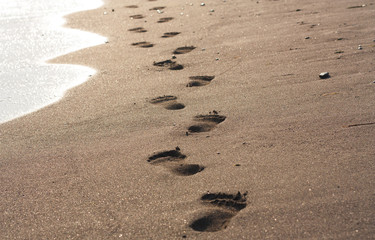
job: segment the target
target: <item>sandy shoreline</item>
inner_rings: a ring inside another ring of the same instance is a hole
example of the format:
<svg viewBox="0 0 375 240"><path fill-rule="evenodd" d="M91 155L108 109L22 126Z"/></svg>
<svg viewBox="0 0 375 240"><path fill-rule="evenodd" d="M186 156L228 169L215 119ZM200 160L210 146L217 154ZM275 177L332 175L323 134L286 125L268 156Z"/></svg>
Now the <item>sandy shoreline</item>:
<svg viewBox="0 0 375 240"><path fill-rule="evenodd" d="M323 239L371 239L375 236L374 175L375 142L374 79L374 33L372 20L375 16L375 2L366 0L360 8L357 1L287 1L207 1L203 7L198 1L191 5L170 0L148 1L128 1L110 0L101 8L68 16L69 27L90 31L108 37L108 43L59 57L51 62L85 65L99 70L88 82L69 91L61 101L32 114L1 125L1 200L0 239L184 239ZM184 54L172 54L177 48L195 46ZM330 79L319 79L319 72L330 72ZM162 38L167 32L180 32L172 37ZM139 42L147 42L154 45L142 48ZM150 8L165 7L160 14ZM160 18L174 18L159 24ZM189 78L196 76L215 76L211 78ZM177 63L167 62L153 65L168 59ZM129 16L144 15L139 19Z"/></svg>

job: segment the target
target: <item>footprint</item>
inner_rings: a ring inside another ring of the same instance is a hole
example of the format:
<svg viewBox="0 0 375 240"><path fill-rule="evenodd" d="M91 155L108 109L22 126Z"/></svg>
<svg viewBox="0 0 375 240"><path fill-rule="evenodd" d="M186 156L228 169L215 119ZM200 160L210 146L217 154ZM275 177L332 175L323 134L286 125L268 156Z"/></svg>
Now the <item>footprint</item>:
<svg viewBox="0 0 375 240"><path fill-rule="evenodd" d="M218 124L224 121L226 118L225 116L219 115L215 113L214 114L204 115L198 115L194 117L194 120L199 122L188 127L188 132L192 133L203 132L207 132L211 130Z"/></svg>
<svg viewBox="0 0 375 240"><path fill-rule="evenodd" d="M128 8L138 8L138 6L136 5L129 5L124 7Z"/></svg>
<svg viewBox="0 0 375 240"><path fill-rule="evenodd" d="M161 10L167 8L163 6L159 6L161 7L156 7L148 9L151 11L154 10Z"/></svg>
<svg viewBox="0 0 375 240"><path fill-rule="evenodd" d="M170 21L174 19L173 17L164 17L166 18L161 18L156 22L158 23L162 23Z"/></svg>
<svg viewBox="0 0 375 240"><path fill-rule="evenodd" d="M174 54L183 54L188 53L195 49L197 47L191 46L187 46L183 47L180 47L176 49L173 53Z"/></svg>
<svg viewBox="0 0 375 240"><path fill-rule="evenodd" d="M138 14L137 15L133 15L129 17L132 19L141 19L145 17L144 15Z"/></svg>
<svg viewBox="0 0 375 240"><path fill-rule="evenodd" d="M128 29L128 31L140 33L147 32L147 30L142 27L138 27L134 28Z"/></svg>
<svg viewBox="0 0 375 240"><path fill-rule="evenodd" d="M179 32L167 32L163 34L162 38L168 38L173 37L181 33Z"/></svg>
<svg viewBox="0 0 375 240"><path fill-rule="evenodd" d="M186 155L182 154L179 147L178 148L177 146L175 150L165 151L160 152L153 155L148 158L150 159L147 160L150 164L163 166L170 170L170 171L176 175L183 176L188 176L193 175L200 172L204 170L204 167L198 164L191 164L181 163L186 157Z"/></svg>
<svg viewBox="0 0 375 240"><path fill-rule="evenodd" d="M137 46L143 48L149 48L154 46L154 44L148 42L144 42L145 41L141 42L133 43L130 45Z"/></svg>
<svg viewBox="0 0 375 240"><path fill-rule="evenodd" d="M215 208L194 220L189 226L191 228L196 231L205 232L214 232L219 231L224 229L228 226L230 221L236 214L247 206L246 199L247 193L243 194L239 192L237 194L215 193L210 193L204 194L201 198L202 203L206 205Z"/></svg>
<svg viewBox="0 0 375 240"><path fill-rule="evenodd" d="M216 76L192 76L188 78L192 80L187 84L187 87L189 87L204 86L210 83L215 77Z"/></svg>
<svg viewBox="0 0 375 240"><path fill-rule="evenodd" d="M185 108L185 105L176 101L177 99L177 97L169 95L167 96L161 96L150 100L150 103L154 104L158 104L162 105L165 109L172 110L179 110Z"/></svg>
<svg viewBox="0 0 375 240"><path fill-rule="evenodd" d="M167 68L171 70L182 70L184 68L183 65L178 64L174 61L170 60L166 60L164 61L158 62L154 62L153 65L155 66Z"/></svg>

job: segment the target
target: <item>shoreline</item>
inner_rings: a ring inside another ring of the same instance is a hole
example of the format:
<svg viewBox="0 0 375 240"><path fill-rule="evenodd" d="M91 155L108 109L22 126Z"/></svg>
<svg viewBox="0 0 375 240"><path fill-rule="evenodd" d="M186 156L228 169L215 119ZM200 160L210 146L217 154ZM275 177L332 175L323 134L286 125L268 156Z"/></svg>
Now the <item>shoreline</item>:
<svg viewBox="0 0 375 240"><path fill-rule="evenodd" d="M98 1L91 2L91 7L83 2L73 4L67 0L65 4L58 2L51 4L42 1L35 6L30 9L17 2L4 6L2 21L4 26L3 30L4 36L1 42L4 46L3 54L7 58L1 63L2 69L3 88L1 92L0 107L0 122L4 123L31 113L60 100L63 96L65 91L84 82L83 78L87 79L94 74L94 70L84 66L80 67L73 65L52 65L47 62L61 55L65 55L80 49L91 47L105 42L105 38L95 34L74 29L64 28L65 22L64 16L76 12L99 7ZM14 6L18 6L17 10L13 10ZM35 5L32 1L30 5Z"/></svg>
<svg viewBox="0 0 375 240"><path fill-rule="evenodd" d="M205 5L178 3L172 0L158 1L132 1L126 4L119 0L108 0L101 8L68 15L68 26L107 36L108 43L60 56L50 62L84 65L97 69L97 73L88 81L68 91L59 102L24 117L0 125L1 136L1 209L3 213L0 234L3 239L26 238L32 239L51 238L79 239L85 238L116 239L249 239L279 238L284 239L316 238L349 239L371 239L375 233L373 222L375 215L372 186L375 181L373 159L375 155L373 98L375 90L372 77L373 69L372 57L375 50L371 37L371 22L375 9L370 0L365 7L353 8L355 0L343 4L338 0L330 1L284 2L280 1L252 2L240 0L235 3L206 1ZM319 73L330 72L330 79L319 79Z"/></svg>

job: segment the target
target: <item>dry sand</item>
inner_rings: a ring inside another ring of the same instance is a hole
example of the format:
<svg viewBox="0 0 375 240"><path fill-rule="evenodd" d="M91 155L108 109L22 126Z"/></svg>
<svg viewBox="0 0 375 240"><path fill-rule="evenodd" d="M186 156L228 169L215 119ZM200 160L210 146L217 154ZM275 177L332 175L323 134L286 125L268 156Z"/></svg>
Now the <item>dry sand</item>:
<svg viewBox="0 0 375 240"><path fill-rule="evenodd" d="M68 16L69 27L91 31L108 37L109 43L59 57L51 62L80 64L96 68L99 72L84 84L69 91L61 101L32 114L1 125L1 163L0 239L288 239L375 239L374 163L375 157L375 76L374 71L375 33L374 29L375 1L307 0L254 1L250 0L205 1L206 6L200 6L200 1L148 0L108 0L102 8ZM172 60L173 50L190 45L196 49L185 49ZM330 72L330 79L319 79L319 73ZM181 32L166 38L161 36L169 32ZM152 64L170 59L177 63ZM160 14L150 8L165 7ZM216 76L201 79L193 76Z"/></svg>

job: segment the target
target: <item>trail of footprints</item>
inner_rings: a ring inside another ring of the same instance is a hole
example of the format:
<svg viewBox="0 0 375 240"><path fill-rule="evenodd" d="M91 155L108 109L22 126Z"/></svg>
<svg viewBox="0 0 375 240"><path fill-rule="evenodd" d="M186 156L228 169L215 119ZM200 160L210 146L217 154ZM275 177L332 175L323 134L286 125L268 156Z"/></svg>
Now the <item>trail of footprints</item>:
<svg viewBox="0 0 375 240"><path fill-rule="evenodd" d="M208 193L201 196L200 200L203 205L207 207L206 211L201 213L198 217L189 224L190 229L200 232L215 232L225 229L235 215L247 206L246 193L242 195L239 191L237 194L219 193ZM194 163L186 163L187 156L181 152L181 148L177 147L172 150L163 151L152 154L147 160L150 165L163 167L170 171L173 175L186 177L201 173L205 168L203 165ZM211 131L219 124L225 121L226 117L214 110L212 113L201 115L196 115L193 119L192 123L187 127L186 135L194 134ZM179 103L176 96L169 95L165 95L154 98L149 101L151 104L160 106L168 110L180 110L185 108L185 104ZM198 75L196 76L190 76L186 87L201 87L209 84L216 78L212 75ZM155 62L154 61L153 66L160 70L183 70L184 66L171 59ZM172 53L176 55L181 54L185 54L192 51L197 47L191 46L184 46L175 49ZM150 48L155 45L146 41L139 41L130 45L142 48ZM165 32L160 38L169 38L177 36L181 32L172 32ZM142 27L136 27L127 30L136 33L144 33L148 31ZM162 17L156 23L163 23L168 22L174 19L173 17ZM130 15L130 19L141 19L146 17L142 14ZM158 6L148 9L151 11L160 11L166 8L163 6ZM134 9L139 7L136 5L130 5L125 7ZM148 0L150 2L157 0Z"/></svg>

